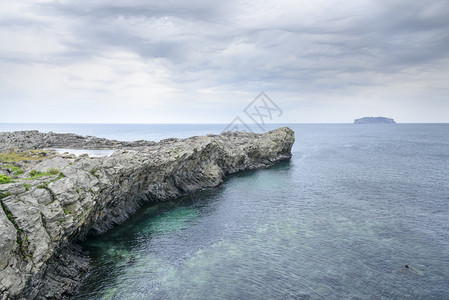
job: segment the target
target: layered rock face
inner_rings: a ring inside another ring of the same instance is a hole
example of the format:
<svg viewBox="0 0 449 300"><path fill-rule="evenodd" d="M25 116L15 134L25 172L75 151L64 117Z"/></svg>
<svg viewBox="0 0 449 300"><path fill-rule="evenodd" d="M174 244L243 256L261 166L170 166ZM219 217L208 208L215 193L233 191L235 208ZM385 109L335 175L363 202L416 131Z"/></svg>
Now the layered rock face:
<svg viewBox="0 0 449 300"><path fill-rule="evenodd" d="M11 164L1 163L0 170L13 176L13 182L0 185L0 278L0 299L60 299L75 293L82 275L88 268L88 262L75 243L89 234L100 234L131 216L144 202L169 200L201 189L215 187L222 183L225 175L244 170L266 167L291 157L291 148L294 142L294 131L284 127L262 134L229 132L218 135L199 136L186 139L168 139L157 143L141 141L124 145L114 141L110 143L120 147L109 157L77 157L66 155L46 154L44 159ZM22 146L27 149L55 147L53 142L49 145L40 137L45 134L34 132L3 134L0 139L4 149ZM98 147L81 138L79 144L93 149ZM71 147L60 141L58 147ZM28 134L30 139L18 138ZM108 144L107 139L102 145Z"/></svg>

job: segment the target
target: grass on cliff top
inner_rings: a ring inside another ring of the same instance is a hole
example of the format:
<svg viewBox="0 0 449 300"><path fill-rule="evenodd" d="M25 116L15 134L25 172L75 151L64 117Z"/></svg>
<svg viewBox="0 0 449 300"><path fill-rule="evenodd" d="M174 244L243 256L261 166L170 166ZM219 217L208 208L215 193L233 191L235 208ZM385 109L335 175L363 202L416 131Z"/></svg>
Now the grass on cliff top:
<svg viewBox="0 0 449 300"><path fill-rule="evenodd" d="M7 176L3 174L0 174L0 184L4 184L12 182L11 177Z"/></svg>
<svg viewBox="0 0 449 300"><path fill-rule="evenodd" d="M59 170L55 168L50 168L52 169L48 169L46 172L42 172L34 170L34 169L30 171L30 176L35 178L38 177L53 175L56 175L60 173L60 171Z"/></svg>
<svg viewBox="0 0 449 300"><path fill-rule="evenodd" d="M14 173L16 174L14 175L20 175L24 173L24 171L19 167L15 165L11 164L6 164L8 165L4 165L3 168L9 169Z"/></svg>
<svg viewBox="0 0 449 300"><path fill-rule="evenodd" d="M35 160L39 160L47 158L47 152L43 150L31 150L27 151L11 151L4 153L0 153L0 160L4 162L18 162L28 160L26 161Z"/></svg>
<svg viewBox="0 0 449 300"><path fill-rule="evenodd" d="M51 168L52 169L48 169L46 172L42 172L32 169L29 174L31 176L27 178L19 178L22 180L32 180L41 177L47 176L60 175L55 179L54 179L49 182L54 182L66 176L56 168Z"/></svg>

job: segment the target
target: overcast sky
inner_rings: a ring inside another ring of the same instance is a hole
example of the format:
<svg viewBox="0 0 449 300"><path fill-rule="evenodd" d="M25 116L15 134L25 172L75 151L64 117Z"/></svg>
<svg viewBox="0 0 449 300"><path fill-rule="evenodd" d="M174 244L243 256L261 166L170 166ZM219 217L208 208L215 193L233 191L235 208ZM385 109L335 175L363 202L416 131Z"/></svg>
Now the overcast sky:
<svg viewBox="0 0 449 300"><path fill-rule="evenodd" d="M149 1L145 0L77 0L55 1L0 0L0 122L187 123L228 123L241 114L243 110L260 91L265 91L284 113L271 121L276 123L351 122L355 118L366 116L388 116L399 122L449 122L449 2L445 0L370 0L323 1L319 0L267 1L240 0L236 1L184 0Z"/></svg>

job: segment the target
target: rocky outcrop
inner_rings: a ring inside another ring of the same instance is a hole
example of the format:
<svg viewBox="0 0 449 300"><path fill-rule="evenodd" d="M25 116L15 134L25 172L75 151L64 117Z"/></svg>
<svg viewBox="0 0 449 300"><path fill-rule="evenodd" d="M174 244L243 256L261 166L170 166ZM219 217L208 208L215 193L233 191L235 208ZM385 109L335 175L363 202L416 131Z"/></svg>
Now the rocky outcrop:
<svg viewBox="0 0 449 300"><path fill-rule="evenodd" d="M7 132L0 132L0 151L3 151L11 149L19 149L23 150L49 148L62 148L85 149L139 149L156 144L155 142L142 140L131 142L127 142L112 140L90 136L82 136L70 133L55 133L51 132L47 133L42 133L35 130L29 131Z"/></svg>
<svg viewBox="0 0 449 300"><path fill-rule="evenodd" d="M201 189L214 187L222 183L225 175L244 170L266 167L291 157L291 148L294 142L294 132L288 128L280 128L263 134L229 132L218 135L199 136L186 139L168 139L157 143L143 142L139 151L127 149L117 150L109 157L80 157L45 154L35 160L1 163L0 169L12 177L13 182L0 185L0 278L0 299L60 299L75 292L79 284L81 276L88 268L88 262L75 243L90 234L100 234L131 216L144 202L169 200ZM27 149L55 147L53 138L50 145L45 143L44 133L4 133L1 142L16 148L22 144ZM80 140L77 144L94 148L92 143ZM58 146L68 148L67 144L61 142ZM21 137L30 134L30 140Z"/></svg>
<svg viewBox="0 0 449 300"><path fill-rule="evenodd" d="M389 118L381 117L363 117L365 118L356 119L354 120L354 124L396 124L396 123L393 119Z"/></svg>

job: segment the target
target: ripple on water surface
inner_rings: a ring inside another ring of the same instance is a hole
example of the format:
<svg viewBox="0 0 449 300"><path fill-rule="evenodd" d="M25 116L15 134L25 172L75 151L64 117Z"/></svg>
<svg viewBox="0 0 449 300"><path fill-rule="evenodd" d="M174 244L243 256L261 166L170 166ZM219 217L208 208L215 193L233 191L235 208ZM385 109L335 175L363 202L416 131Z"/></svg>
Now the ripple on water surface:
<svg viewBox="0 0 449 300"><path fill-rule="evenodd" d="M441 153L449 153L449 144L440 142L446 137L447 127L430 126L358 127L332 125L298 126L294 157L290 163L281 163L269 169L232 175L220 188L200 192L169 203L160 203L143 208L131 220L101 236L86 241L82 246L90 252L92 269L76 299L383 299L445 299L449 293L448 283L449 277L449 193L449 158Z"/></svg>

